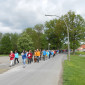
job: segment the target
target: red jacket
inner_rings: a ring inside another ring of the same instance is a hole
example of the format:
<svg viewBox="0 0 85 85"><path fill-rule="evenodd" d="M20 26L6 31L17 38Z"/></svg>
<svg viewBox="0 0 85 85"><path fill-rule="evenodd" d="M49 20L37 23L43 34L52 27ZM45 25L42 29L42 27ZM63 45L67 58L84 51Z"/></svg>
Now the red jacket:
<svg viewBox="0 0 85 85"><path fill-rule="evenodd" d="M12 53L9 54L10 60L13 60L15 56L14 53L10 54Z"/></svg>
<svg viewBox="0 0 85 85"><path fill-rule="evenodd" d="M32 58L32 53L28 53L28 55L27 53L28 59Z"/></svg>
<svg viewBox="0 0 85 85"><path fill-rule="evenodd" d="M54 51L54 54L56 54L56 51Z"/></svg>

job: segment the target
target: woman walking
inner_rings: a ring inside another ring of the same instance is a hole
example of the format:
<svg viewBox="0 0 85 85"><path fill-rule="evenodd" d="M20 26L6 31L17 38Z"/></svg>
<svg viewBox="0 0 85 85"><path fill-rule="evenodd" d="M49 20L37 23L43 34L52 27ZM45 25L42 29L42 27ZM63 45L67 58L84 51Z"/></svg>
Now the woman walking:
<svg viewBox="0 0 85 85"><path fill-rule="evenodd" d="M19 59L18 53L19 52L15 51L15 57L14 64L16 64L16 59L17 61L18 64L19 62L18 57Z"/></svg>
<svg viewBox="0 0 85 85"><path fill-rule="evenodd" d="M14 65L14 63L13 65L15 55L14 54L12 50L9 55L11 63L10 61L10 67Z"/></svg>
<svg viewBox="0 0 85 85"><path fill-rule="evenodd" d="M47 50L46 54L49 59L49 51Z"/></svg>
<svg viewBox="0 0 85 85"><path fill-rule="evenodd" d="M36 54L37 58L37 62L39 62L40 54L40 52L37 48Z"/></svg>
<svg viewBox="0 0 85 85"><path fill-rule="evenodd" d="M32 54L30 49L28 55L27 53L28 59L28 65L30 63L31 65L32 58Z"/></svg>
<svg viewBox="0 0 85 85"><path fill-rule="evenodd" d="M23 68L25 68L26 64L26 53L24 49L22 53L21 53L23 64Z"/></svg>

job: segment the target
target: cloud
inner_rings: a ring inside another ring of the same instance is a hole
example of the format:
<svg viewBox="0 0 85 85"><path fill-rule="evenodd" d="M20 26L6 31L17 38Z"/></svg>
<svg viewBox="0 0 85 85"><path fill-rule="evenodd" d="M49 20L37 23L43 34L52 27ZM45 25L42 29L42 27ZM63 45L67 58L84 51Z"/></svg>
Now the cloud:
<svg viewBox="0 0 85 85"><path fill-rule="evenodd" d="M4 26L1 22L0 25L0 32L3 33L16 33L14 32L19 33L23 32L19 29L11 29L10 27Z"/></svg>
<svg viewBox="0 0 85 85"><path fill-rule="evenodd" d="M57 18L55 17L45 17L45 14L55 14L59 16L60 16L66 13L70 10L72 10L76 12L77 14L81 14L85 19L85 14L84 10L85 6L84 5L85 1L83 0L69 0L71 1L65 0L4 0L6 1L2 0L0 2L0 23L2 23L2 25L0 25L1 26L2 26L4 30L1 32L12 32L10 31L14 30L18 32L20 32L24 29L28 27L35 27L33 26L40 23L44 23L44 22L54 18ZM9 31L8 31L5 29L9 29ZM0 30L1 31L1 27Z"/></svg>

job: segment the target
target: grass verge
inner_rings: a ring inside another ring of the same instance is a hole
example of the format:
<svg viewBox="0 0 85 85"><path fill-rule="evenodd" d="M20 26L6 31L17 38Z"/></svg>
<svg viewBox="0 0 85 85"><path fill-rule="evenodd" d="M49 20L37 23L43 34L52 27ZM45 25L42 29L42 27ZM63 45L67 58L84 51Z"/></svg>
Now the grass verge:
<svg viewBox="0 0 85 85"><path fill-rule="evenodd" d="M9 70L10 69L0 69L0 74L1 74Z"/></svg>
<svg viewBox="0 0 85 85"><path fill-rule="evenodd" d="M9 56L8 54L3 54L1 55L0 56L0 57Z"/></svg>
<svg viewBox="0 0 85 85"><path fill-rule="evenodd" d="M85 85L85 57L81 57L77 55L71 55L71 60L70 61L66 60L64 63L64 67L63 78L63 85Z"/></svg>
<svg viewBox="0 0 85 85"><path fill-rule="evenodd" d="M79 54L84 55L85 55L85 52L81 52L79 51L74 53L77 55L81 55Z"/></svg>

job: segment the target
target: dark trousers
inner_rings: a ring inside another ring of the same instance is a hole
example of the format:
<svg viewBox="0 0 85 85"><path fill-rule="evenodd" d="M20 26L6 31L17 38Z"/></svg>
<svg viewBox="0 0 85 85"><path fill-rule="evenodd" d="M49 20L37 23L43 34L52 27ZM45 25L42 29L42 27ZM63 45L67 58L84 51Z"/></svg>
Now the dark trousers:
<svg viewBox="0 0 85 85"><path fill-rule="evenodd" d="M45 62L45 55L43 55L43 59Z"/></svg>
<svg viewBox="0 0 85 85"><path fill-rule="evenodd" d="M54 53L53 58L55 55Z"/></svg>
<svg viewBox="0 0 85 85"><path fill-rule="evenodd" d="M37 62L39 62L39 56L37 56Z"/></svg>
<svg viewBox="0 0 85 85"><path fill-rule="evenodd" d="M15 58L14 63L15 65L16 63L16 59L18 64L19 62L18 58Z"/></svg>
<svg viewBox="0 0 85 85"><path fill-rule="evenodd" d="M50 53L49 55L49 60L50 58Z"/></svg>
<svg viewBox="0 0 85 85"><path fill-rule="evenodd" d="M31 65L31 60L33 59L29 58L28 59L28 65L30 63Z"/></svg>

